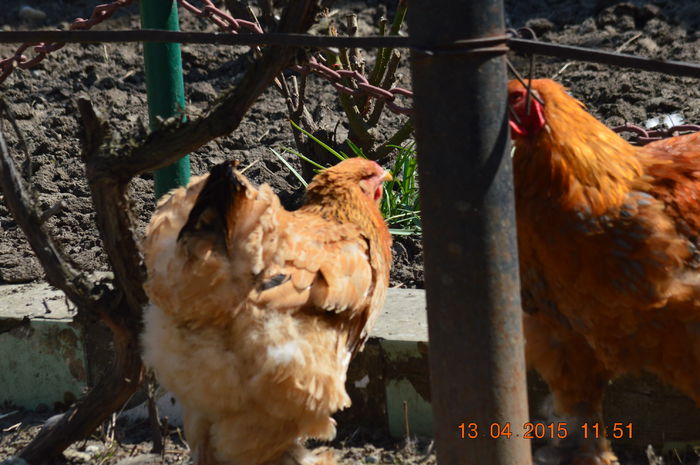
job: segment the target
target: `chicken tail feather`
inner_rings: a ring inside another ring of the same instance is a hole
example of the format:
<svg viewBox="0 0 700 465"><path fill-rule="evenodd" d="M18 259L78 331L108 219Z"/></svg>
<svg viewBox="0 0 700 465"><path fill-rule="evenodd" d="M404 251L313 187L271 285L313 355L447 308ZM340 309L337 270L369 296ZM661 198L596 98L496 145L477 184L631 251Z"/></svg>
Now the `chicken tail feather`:
<svg viewBox="0 0 700 465"><path fill-rule="evenodd" d="M210 170L210 174L195 203L189 214L188 218L178 235L178 243L184 243L191 237L208 237L221 250L226 250L226 239L229 234L229 221L231 209L235 208L238 199L244 195L249 186L239 178L239 174L235 171L238 161L228 161L215 166Z"/></svg>

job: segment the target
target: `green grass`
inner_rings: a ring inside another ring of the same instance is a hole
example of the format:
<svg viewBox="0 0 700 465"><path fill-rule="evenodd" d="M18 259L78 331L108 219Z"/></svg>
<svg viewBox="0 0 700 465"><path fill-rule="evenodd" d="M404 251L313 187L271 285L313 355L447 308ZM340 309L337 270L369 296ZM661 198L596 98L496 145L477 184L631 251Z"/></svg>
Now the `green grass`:
<svg viewBox="0 0 700 465"><path fill-rule="evenodd" d="M399 152L390 171L395 179L384 184L384 193L381 206L382 213L394 234L408 235L421 233L420 207L417 180L417 162L414 142L395 147Z"/></svg>
<svg viewBox="0 0 700 465"><path fill-rule="evenodd" d="M417 163L414 143L410 142L402 146L393 146L398 152L393 165L390 169L394 180L384 183L384 190L380 208L392 234L397 235L406 235L421 234L421 227L417 178ZM335 150L292 122L292 125L340 160L351 158L345 152ZM290 165L280 153L271 148L274 155L288 168L305 188L307 184L301 174ZM313 165L316 172L327 168L291 148L284 148L283 152L290 153ZM361 149L348 140L348 145L355 156L366 158Z"/></svg>

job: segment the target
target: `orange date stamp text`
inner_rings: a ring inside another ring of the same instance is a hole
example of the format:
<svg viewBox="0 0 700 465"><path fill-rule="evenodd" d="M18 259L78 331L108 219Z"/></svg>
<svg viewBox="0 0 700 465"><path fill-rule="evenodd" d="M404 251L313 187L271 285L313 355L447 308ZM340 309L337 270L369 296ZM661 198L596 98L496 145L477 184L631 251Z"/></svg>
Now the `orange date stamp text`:
<svg viewBox="0 0 700 465"><path fill-rule="evenodd" d="M462 439L490 438L494 439L503 438L544 439L565 439L572 434L580 434L584 439L595 438L622 439L633 439L633 423L615 422L607 426L601 423L594 423L572 424L565 422L544 423L540 422L528 422L523 424L521 428L512 426L510 422L500 423L495 422L483 425L473 422L464 422L458 425L458 433Z"/></svg>

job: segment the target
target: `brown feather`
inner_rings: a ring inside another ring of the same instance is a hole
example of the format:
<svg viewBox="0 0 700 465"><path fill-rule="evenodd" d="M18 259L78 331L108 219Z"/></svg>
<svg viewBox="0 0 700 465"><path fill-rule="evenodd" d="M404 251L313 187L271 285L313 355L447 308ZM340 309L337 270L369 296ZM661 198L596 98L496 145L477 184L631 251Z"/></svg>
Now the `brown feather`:
<svg viewBox="0 0 700 465"><path fill-rule="evenodd" d="M604 389L609 380L623 374L644 371L655 373L700 403L700 307L700 277L698 270L698 232L700 225L700 134L677 137L635 148L586 112L583 106L554 81L535 80L531 86L543 102L544 128L514 137L515 151L513 158L523 303L528 313L525 319L527 363L541 373L552 390L559 414L600 422ZM614 456L603 438L581 448L591 447L606 465ZM522 93L523 85L514 81L509 84L509 93Z"/></svg>

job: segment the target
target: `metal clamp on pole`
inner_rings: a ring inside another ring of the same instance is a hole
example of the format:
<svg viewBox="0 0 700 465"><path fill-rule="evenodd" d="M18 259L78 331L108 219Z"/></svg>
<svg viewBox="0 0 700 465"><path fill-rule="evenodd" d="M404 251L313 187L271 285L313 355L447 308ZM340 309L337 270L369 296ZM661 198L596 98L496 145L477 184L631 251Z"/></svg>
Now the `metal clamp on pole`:
<svg viewBox="0 0 700 465"><path fill-rule="evenodd" d="M424 55L431 56L443 54L478 55L479 54L503 54L508 53L509 49L506 43L510 36L504 34L491 37L480 37L455 40L446 44L435 46L429 48L414 44L410 46L415 60L416 56Z"/></svg>

